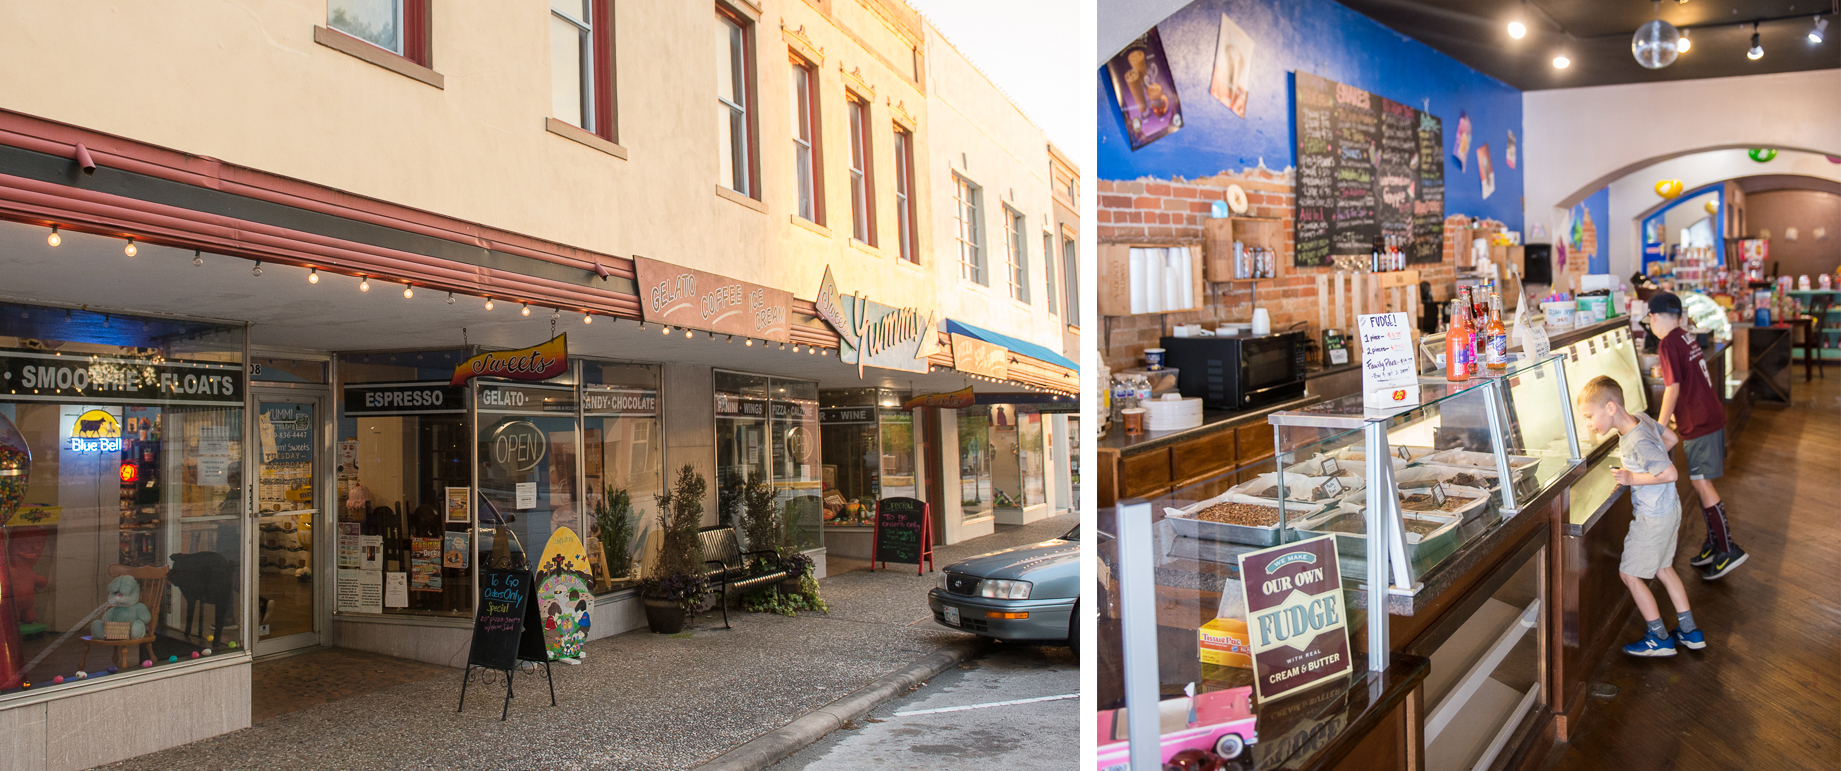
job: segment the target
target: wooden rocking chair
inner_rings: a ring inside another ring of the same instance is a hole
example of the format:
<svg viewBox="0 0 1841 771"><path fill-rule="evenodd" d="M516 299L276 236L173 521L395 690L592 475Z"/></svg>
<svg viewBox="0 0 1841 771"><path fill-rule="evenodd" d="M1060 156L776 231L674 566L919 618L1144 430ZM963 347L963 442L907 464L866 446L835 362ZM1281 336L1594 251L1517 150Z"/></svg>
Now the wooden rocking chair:
<svg viewBox="0 0 1841 771"><path fill-rule="evenodd" d="M156 638L155 631L158 627L164 608L165 591L168 583L167 575L170 568L165 566L132 568L117 564L109 566L108 573L112 578L125 575L133 577L140 583L142 603L148 606L152 616L146 636L130 639L103 639L85 635L81 637L85 648L78 668L85 669L91 646L105 646L112 649L111 661L124 672L132 667L131 659L141 646L145 647L145 660L151 660L153 656L152 646Z"/></svg>

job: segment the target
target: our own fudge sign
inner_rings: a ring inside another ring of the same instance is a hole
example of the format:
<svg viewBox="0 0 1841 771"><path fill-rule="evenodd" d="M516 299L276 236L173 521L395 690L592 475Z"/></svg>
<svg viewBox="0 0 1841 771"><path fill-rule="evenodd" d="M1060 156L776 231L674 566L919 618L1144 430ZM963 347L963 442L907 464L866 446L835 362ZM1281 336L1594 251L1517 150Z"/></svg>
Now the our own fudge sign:
<svg viewBox="0 0 1841 771"><path fill-rule="evenodd" d="M1246 599L1249 640L1253 654L1255 685L1261 701L1279 698L1350 672L1352 665L1334 537L1328 535L1239 555L1240 573Z"/></svg>

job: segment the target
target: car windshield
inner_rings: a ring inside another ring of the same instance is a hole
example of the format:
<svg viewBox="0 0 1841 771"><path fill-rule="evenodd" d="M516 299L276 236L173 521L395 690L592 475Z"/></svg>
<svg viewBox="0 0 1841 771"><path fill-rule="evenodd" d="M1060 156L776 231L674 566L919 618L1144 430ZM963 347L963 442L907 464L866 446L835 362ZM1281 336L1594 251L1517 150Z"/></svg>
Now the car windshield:
<svg viewBox="0 0 1841 771"><path fill-rule="evenodd" d="M1080 528L1077 524L1076 526L1061 538L1064 540L1077 542L1080 540L1079 536Z"/></svg>

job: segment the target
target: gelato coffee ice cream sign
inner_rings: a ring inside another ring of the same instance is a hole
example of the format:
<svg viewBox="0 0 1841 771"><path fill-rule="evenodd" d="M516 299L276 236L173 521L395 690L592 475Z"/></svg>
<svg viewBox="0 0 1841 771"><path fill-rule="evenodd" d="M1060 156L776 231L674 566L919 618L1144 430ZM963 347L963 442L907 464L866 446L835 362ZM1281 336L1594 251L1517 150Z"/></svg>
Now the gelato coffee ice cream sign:
<svg viewBox="0 0 1841 771"><path fill-rule="evenodd" d="M790 340L790 317L791 293L634 255L635 270L638 280L643 321L785 343Z"/></svg>

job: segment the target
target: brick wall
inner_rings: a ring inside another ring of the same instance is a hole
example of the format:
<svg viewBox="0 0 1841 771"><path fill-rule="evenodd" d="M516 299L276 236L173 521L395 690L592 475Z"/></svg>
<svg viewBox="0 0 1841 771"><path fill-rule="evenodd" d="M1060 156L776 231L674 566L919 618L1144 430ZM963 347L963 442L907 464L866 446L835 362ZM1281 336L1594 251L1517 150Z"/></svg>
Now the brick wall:
<svg viewBox="0 0 1841 771"><path fill-rule="evenodd" d="M1129 181L1099 179L1098 183L1098 239L1101 244L1127 244L1137 246L1200 246L1204 238L1203 224L1214 201L1224 200L1229 184L1239 184L1250 200L1247 216L1280 219L1283 236L1275 279L1256 282L1207 283L1203 308L1179 313L1102 317L1100 345L1107 365L1115 371L1142 365L1142 352L1176 325L1196 323L1211 328L1220 323L1250 323L1254 305L1267 310L1275 331L1303 321L1312 339L1320 339L1316 276L1335 273L1336 267L1300 268L1292 265L1292 219L1294 200L1291 173L1261 169L1206 178L1163 180L1152 178ZM1455 240L1452 232L1469 221L1455 214L1446 219L1442 262L1412 266L1432 285L1434 297L1442 301L1451 295L1455 274ZM1102 275L1100 281L1124 279Z"/></svg>

